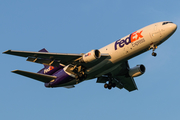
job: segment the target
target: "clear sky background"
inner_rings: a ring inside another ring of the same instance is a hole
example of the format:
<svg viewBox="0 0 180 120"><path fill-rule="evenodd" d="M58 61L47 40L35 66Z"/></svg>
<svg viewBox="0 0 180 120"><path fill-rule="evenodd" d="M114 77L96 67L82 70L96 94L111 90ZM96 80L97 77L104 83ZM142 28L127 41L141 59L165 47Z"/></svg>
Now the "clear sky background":
<svg viewBox="0 0 180 120"><path fill-rule="evenodd" d="M124 89L121 90L117 88L110 90L103 88L104 84L96 83L96 79L79 83L74 89L58 88L45 88L43 83L9 72L16 69L36 72L43 67L41 64L26 62L25 58L0 54L1 77L0 88L0 120L7 120L55 120L59 119L64 120L124 120L180 120L180 77L179 66L180 40L179 36L180 32L178 28L174 35L156 49L157 57L151 57L151 50L128 61L132 68L138 64L144 64L146 67L146 73L140 77L134 78L139 90L129 92ZM143 27L156 22L165 21L171 21L180 26L180 0L166 0L162 1L152 0L148 1L140 0L133 1L121 0L66 0L0 0L0 51L3 52L9 49L16 50L37 51L45 47L49 52L70 53L85 53L93 49L98 49Z"/></svg>

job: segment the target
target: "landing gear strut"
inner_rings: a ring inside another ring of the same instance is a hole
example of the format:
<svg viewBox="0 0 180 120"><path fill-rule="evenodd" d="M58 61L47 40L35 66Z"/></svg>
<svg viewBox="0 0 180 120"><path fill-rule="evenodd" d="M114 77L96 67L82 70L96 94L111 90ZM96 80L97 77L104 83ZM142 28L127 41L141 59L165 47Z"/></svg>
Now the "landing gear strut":
<svg viewBox="0 0 180 120"><path fill-rule="evenodd" d="M150 49L153 49L152 56L155 56L153 57L157 56L157 53L153 52L155 51L156 48L157 50L157 46L153 44L150 46Z"/></svg>

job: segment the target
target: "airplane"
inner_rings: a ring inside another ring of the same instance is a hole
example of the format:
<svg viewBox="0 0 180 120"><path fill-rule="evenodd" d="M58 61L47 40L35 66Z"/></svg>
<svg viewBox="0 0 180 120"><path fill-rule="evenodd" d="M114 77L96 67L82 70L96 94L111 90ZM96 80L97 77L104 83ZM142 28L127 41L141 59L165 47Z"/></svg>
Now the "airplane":
<svg viewBox="0 0 180 120"><path fill-rule="evenodd" d="M158 45L162 44L165 41L176 31L177 25L172 22L168 21L164 21L149 25L130 34L100 49L94 49L84 54L83 53L79 54L50 53L44 48L37 52L24 51L8 50L2 53L19 56L26 57L28 61L42 64L45 66L41 70L36 73L25 71L19 70L15 70L11 72L28 77L39 81L44 83L45 87L50 88L58 87L73 88L77 84L82 82L86 80L97 78L97 83L104 83L104 88L112 89L112 88L116 87L120 89L124 88L125 89L130 92L138 89L136 84L133 78L144 74L145 70L145 66L141 64L136 66L132 68L129 67L128 60L149 50L152 49L152 56L156 56L158 54L154 52Z"/></svg>

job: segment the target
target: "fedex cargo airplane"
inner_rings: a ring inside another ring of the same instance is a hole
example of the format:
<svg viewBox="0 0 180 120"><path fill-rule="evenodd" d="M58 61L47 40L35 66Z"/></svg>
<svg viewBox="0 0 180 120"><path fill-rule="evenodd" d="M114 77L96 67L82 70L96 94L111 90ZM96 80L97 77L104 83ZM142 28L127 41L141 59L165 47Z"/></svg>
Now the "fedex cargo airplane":
<svg viewBox="0 0 180 120"><path fill-rule="evenodd" d="M97 78L97 83L104 83L104 87L110 89L113 87L116 87L121 89L124 88L129 91L137 90L137 86L133 78L142 75L145 71L145 66L141 64L136 66L132 68L129 67L128 60L140 54L152 49L152 56L158 55L154 52L158 45L159 45L168 39L177 29L177 25L173 23L168 21L163 21L165 22L160 22L152 24L136 31L108 45L100 49L94 49L87 53L75 54L53 53L48 52L46 49L42 49L38 52L8 50L3 53L13 55L24 57L26 57L28 61L43 64L45 67L36 73L25 71L19 70L15 70L11 72L22 75L39 81L44 83L46 88L47 87L51 88L56 87L61 87L72 88L77 84L83 81L92 79Z"/></svg>

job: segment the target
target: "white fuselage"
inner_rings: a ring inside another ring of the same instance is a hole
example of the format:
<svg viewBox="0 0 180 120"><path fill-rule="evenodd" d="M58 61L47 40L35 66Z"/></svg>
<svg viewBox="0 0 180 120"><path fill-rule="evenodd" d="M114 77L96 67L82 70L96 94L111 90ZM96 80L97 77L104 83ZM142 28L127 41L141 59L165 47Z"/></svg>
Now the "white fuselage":
<svg viewBox="0 0 180 120"><path fill-rule="evenodd" d="M86 71L87 76L88 75L87 79L91 79L95 77L100 77L100 76L108 73L117 68L121 63L130 59L133 57L138 55L148 50L149 50L151 45L159 45L170 37L175 31L177 27L176 24L170 22L167 24L163 25L164 22L157 22L159 23L152 24L141 29L137 30L137 31L118 40L98 50L102 53L107 53L111 56L100 63L90 68Z"/></svg>

